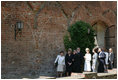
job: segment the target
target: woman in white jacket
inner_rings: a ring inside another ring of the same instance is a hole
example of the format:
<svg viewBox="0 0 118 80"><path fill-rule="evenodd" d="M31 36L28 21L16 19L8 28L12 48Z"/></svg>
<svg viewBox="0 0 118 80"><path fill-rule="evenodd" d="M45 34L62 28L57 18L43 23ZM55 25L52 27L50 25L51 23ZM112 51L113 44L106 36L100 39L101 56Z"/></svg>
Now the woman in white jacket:
<svg viewBox="0 0 118 80"><path fill-rule="evenodd" d="M97 55L98 48L94 48L93 50L92 63L92 70L93 72L97 72L98 66L98 53Z"/></svg>
<svg viewBox="0 0 118 80"><path fill-rule="evenodd" d="M57 76L58 78L60 74L60 77L62 77L64 70L65 62L65 58L64 53L65 52L61 51L59 56L58 54L57 57L54 63L58 62L57 69Z"/></svg>
<svg viewBox="0 0 118 80"><path fill-rule="evenodd" d="M86 48L85 52L86 50L86 53L84 57L85 61L84 66L84 71L88 71L87 72L91 71L91 62L90 64L91 58L91 54L88 52L90 52L89 48Z"/></svg>

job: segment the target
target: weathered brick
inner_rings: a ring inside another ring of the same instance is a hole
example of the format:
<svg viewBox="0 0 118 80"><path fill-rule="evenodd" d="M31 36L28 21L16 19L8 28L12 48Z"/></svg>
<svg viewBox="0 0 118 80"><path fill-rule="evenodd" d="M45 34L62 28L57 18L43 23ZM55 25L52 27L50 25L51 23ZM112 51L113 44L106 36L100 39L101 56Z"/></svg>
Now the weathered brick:
<svg viewBox="0 0 118 80"><path fill-rule="evenodd" d="M2 69L2 73L3 77L8 78L18 78L18 73L21 75L26 73L31 75L34 74L48 74L55 75L55 69L53 65L53 63L57 55L61 50L65 50L63 42L63 37L67 31L67 25L68 19L70 19L75 8L80 4L80 8L76 9L75 14L70 23L71 24L75 23L75 21L82 20L91 24L92 25L98 21L100 20L104 22L104 23L108 25L107 27L112 26L110 25L115 25L115 28L116 28L117 22L116 18L115 11L117 11L116 2L88 2L73 2L75 1L69 2L60 2L62 6L59 6L57 2L46 2L46 6L42 9L38 15L37 20L37 25L38 23L36 30L34 27L34 22L37 11L39 11L40 8L44 2L37 1L33 1L29 2L33 9L28 5L26 1L22 2L23 1L13 1L15 2L9 1L2 1L1 4L1 46L2 66L1 64ZM17 35L17 40L15 40L14 31L15 23L20 20L24 22L24 26L22 30L22 36ZM113 29L109 32L111 36L112 35L113 35L112 31L116 33L116 29ZM116 43L116 35L115 34L115 39L108 42L112 42ZM104 12L109 9L111 11L103 15ZM114 51L116 54L116 44L115 45ZM63 9L67 16L64 16ZM13 75L10 77L7 75Z"/></svg>

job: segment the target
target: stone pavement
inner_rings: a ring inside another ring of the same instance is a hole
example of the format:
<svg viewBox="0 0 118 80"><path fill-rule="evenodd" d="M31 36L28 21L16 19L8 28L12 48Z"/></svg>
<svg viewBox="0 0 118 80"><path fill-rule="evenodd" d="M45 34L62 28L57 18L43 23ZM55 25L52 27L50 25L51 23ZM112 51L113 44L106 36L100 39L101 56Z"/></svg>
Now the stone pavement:
<svg viewBox="0 0 118 80"><path fill-rule="evenodd" d="M72 73L72 75L68 77L62 77L60 78L52 77L40 76L40 79L117 79L117 69L115 68L111 70L108 70L108 73L98 73L90 72L76 73Z"/></svg>
<svg viewBox="0 0 118 80"><path fill-rule="evenodd" d="M63 77L57 78L55 76L51 76L43 74L41 75L42 74L37 74L31 75L30 73L28 74L21 74L23 75L16 74L16 75L13 73L9 74L6 76L2 75L2 79L117 79L117 69L115 68L111 70L108 70L108 73L98 73L90 72L76 73L72 73L72 75L67 77Z"/></svg>
<svg viewBox="0 0 118 80"><path fill-rule="evenodd" d="M116 68L112 70L108 70L108 73L98 73L97 75L100 80L101 78L108 79L117 79L117 69Z"/></svg>

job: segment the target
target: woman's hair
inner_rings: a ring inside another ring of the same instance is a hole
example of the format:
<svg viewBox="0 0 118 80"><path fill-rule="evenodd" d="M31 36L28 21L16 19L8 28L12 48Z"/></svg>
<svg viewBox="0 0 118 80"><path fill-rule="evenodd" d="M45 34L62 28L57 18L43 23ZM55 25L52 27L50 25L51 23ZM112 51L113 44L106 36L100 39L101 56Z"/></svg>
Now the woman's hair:
<svg viewBox="0 0 118 80"><path fill-rule="evenodd" d="M64 53L64 51L60 51L60 53Z"/></svg>
<svg viewBox="0 0 118 80"><path fill-rule="evenodd" d="M98 53L98 48L93 48L94 52L97 53Z"/></svg>
<svg viewBox="0 0 118 80"><path fill-rule="evenodd" d="M72 54L72 49L70 47L67 52L71 52L69 53Z"/></svg>
<svg viewBox="0 0 118 80"><path fill-rule="evenodd" d="M84 50L87 51L87 50L90 51L90 50L91 49L87 48Z"/></svg>
<svg viewBox="0 0 118 80"><path fill-rule="evenodd" d="M105 48L103 48L103 51L107 52L107 49Z"/></svg>
<svg viewBox="0 0 118 80"><path fill-rule="evenodd" d="M69 47L68 51L72 51L71 47L70 49Z"/></svg>

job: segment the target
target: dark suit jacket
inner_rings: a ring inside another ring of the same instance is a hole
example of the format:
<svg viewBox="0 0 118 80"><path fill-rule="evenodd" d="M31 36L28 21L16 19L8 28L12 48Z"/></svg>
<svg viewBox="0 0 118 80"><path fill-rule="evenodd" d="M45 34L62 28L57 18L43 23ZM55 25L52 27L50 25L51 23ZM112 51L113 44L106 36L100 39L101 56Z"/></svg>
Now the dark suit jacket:
<svg viewBox="0 0 118 80"><path fill-rule="evenodd" d="M113 62L114 56L114 54L113 53L109 53L109 61Z"/></svg>

